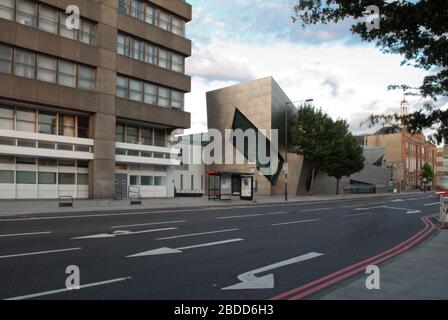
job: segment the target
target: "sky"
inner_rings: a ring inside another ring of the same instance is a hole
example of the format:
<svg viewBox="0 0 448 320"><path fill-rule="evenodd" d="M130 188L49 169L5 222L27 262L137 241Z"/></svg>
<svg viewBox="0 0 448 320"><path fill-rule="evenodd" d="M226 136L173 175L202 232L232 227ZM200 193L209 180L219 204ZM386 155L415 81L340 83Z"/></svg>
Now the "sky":
<svg viewBox="0 0 448 320"><path fill-rule="evenodd" d="M402 91L388 91L387 86L393 84L407 84L411 86L419 86L426 74L424 70L408 66L401 66L402 58L398 55L383 54L374 44L362 43L359 37L350 33L350 22L342 22L336 25L320 25L303 28L300 24L291 22L295 0L187 0L193 7L193 21L187 24L187 35L193 42L193 55L186 60L186 71L192 78L192 92L186 95L186 110L192 114L192 128L186 133L207 132L207 123L205 94L208 91L272 75L292 101L314 99L314 105L323 109L335 119L340 118L347 120L354 134L368 133L374 130L361 125L372 113L398 112L403 96ZM412 112L426 101L420 97L407 97ZM448 104L448 99L438 101L438 105Z"/></svg>

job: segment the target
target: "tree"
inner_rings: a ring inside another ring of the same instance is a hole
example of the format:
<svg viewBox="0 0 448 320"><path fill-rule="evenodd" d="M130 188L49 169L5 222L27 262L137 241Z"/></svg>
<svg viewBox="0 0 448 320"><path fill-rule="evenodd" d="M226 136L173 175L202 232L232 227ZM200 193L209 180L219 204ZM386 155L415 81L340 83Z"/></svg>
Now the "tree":
<svg viewBox="0 0 448 320"><path fill-rule="evenodd" d="M337 189L339 189L339 181L344 176L348 176L363 169L364 159L361 148L349 131L347 121L339 120L335 122L320 109L316 109L308 104L299 109L297 115L297 120L292 130L293 134L293 140L296 146L296 152L304 156L312 165L310 192L312 196L315 177L319 171L323 171L337 179Z"/></svg>
<svg viewBox="0 0 448 320"><path fill-rule="evenodd" d="M422 167L422 170L420 174L421 181L422 181L424 185L425 191L426 193L426 187L428 182L431 182L434 177L434 172L432 167L429 163L425 163Z"/></svg>
<svg viewBox="0 0 448 320"><path fill-rule="evenodd" d="M350 19L354 21L351 28L352 33L358 35L364 42L375 42L382 52L403 55L403 64L411 65L431 72L431 74L425 77L421 86L417 88L410 87L405 84L392 84L388 89L401 89L407 91L414 91L407 94L419 95L436 99L441 96L448 96L448 0L417 0L413 1L399 0L394 1L374 0L300 0L294 9L293 21L303 23L301 25L337 23L346 19ZM448 139L448 111L435 110L432 104L428 102L423 109L400 120L408 126L411 132L417 132L425 128L434 128L437 132L433 137L433 141L441 142ZM366 23L366 8L371 5L376 5L380 10L380 28L369 30ZM372 116L371 120L374 125L386 117L382 116ZM399 119L398 114L391 117Z"/></svg>

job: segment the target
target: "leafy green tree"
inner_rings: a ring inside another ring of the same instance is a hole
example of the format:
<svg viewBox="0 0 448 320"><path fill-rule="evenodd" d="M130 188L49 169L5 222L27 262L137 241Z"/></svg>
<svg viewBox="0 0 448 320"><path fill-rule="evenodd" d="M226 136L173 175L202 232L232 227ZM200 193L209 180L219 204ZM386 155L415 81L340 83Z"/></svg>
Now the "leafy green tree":
<svg viewBox="0 0 448 320"><path fill-rule="evenodd" d="M421 181L423 182L426 192L426 189L427 183L432 181L434 177L434 172L432 167L429 163L425 163L422 167L422 169L420 175Z"/></svg>

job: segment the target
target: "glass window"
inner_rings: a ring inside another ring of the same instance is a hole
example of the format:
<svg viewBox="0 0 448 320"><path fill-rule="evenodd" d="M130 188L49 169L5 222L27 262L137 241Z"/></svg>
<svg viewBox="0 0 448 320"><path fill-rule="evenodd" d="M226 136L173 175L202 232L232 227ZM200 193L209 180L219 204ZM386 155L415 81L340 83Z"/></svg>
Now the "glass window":
<svg viewBox="0 0 448 320"><path fill-rule="evenodd" d="M153 64L157 64L157 48L151 45L147 44L145 46L145 62Z"/></svg>
<svg viewBox="0 0 448 320"><path fill-rule="evenodd" d="M69 14L68 16L65 12L61 12L60 17L59 30L59 34L63 37L74 40L78 39L77 38L78 34L77 30L73 28L71 30L67 28L66 23L67 19L71 16Z"/></svg>
<svg viewBox="0 0 448 320"><path fill-rule="evenodd" d="M138 131L138 127L127 126L126 131L126 142L129 143L135 144L139 143Z"/></svg>
<svg viewBox="0 0 448 320"><path fill-rule="evenodd" d="M156 177L158 176L154 177L154 185L157 186L166 186L166 177Z"/></svg>
<svg viewBox="0 0 448 320"><path fill-rule="evenodd" d="M39 112L39 133L47 134L51 134L52 135L56 134L56 115L54 114L49 113Z"/></svg>
<svg viewBox="0 0 448 320"><path fill-rule="evenodd" d="M118 97L127 98L128 94L128 79L124 77L121 76L117 76L117 91L116 93Z"/></svg>
<svg viewBox="0 0 448 320"><path fill-rule="evenodd" d="M89 136L89 118L87 117L77 117L77 137L82 138L88 138Z"/></svg>
<svg viewBox="0 0 448 320"><path fill-rule="evenodd" d="M39 141L38 144L38 148L45 149L53 149L54 151L55 147L55 143L43 141Z"/></svg>
<svg viewBox="0 0 448 320"><path fill-rule="evenodd" d="M138 179L139 181L139 177L137 176L130 176L130 185L135 186L136 186L140 185Z"/></svg>
<svg viewBox="0 0 448 320"><path fill-rule="evenodd" d="M84 173L78 173L77 176L77 185L88 185L88 174Z"/></svg>
<svg viewBox="0 0 448 320"><path fill-rule="evenodd" d="M153 178L152 176L142 176L141 179L141 185L144 186L152 186L154 185Z"/></svg>
<svg viewBox="0 0 448 320"><path fill-rule="evenodd" d="M17 171L16 174L16 183L19 184L36 184L36 172L26 171Z"/></svg>
<svg viewBox="0 0 448 320"><path fill-rule="evenodd" d="M27 26L34 27L36 26L36 2L28 0L17 0L16 17L16 22Z"/></svg>
<svg viewBox="0 0 448 320"><path fill-rule="evenodd" d="M145 21L150 24L155 25L156 23L156 10L155 8L148 5L146 7L146 16Z"/></svg>
<svg viewBox="0 0 448 320"><path fill-rule="evenodd" d="M130 91L129 89L129 98L134 101L138 101L141 102L143 98L142 99L143 91L143 84L141 81L131 80L129 82Z"/></svg>
<svg viewBox="0 0 448 320"><path fill-rule="evenodd" d="M42 5L40 5L39 10L39 29L48 32L55 34L59 33L58 32L58 18L59 14L58 10Z"/></svg>
<svg viewBox="0 0 448 320"><path fill-rule="evenodd" d="M25 164L34 165L36 164L36 160L35 158L31 158L17 157L16 159L16 163L19 164Z"/></svg>
<svg viewBox="0 0 448 320"><path fill-rule="evenodd" d="M28 78L34 78L35 76L35 54L31 52L23 50L17 49L15 51L15 75Z"/></svg>
<svg viewBox="0 0 448 320"><path fill-rule="evenodd" d="M77 167L80 168L89 168L89 161L77 161Z"/></svg>
<svg viewBox="0 0 448 320"><path fill-rule="evenodd" d="M81 19L80 34L80 40L81 42L89 45L93 45L94 44L95 36L95 24L89 21L87 21L83 19L82 21Z"/></svg>
<svg viewBox="0 0 448 320"><path fill-rule="evenodd" d="M6 19L9 20L13 20L14 14L14 0L0 0L0 18Z"/></svg>
<svg viewBox="0 0 448 320"><path fill-rule="evenodd" d="M136 60L140 60L143 61L145 56L144 42L140 41L136 39L131 39L131 57Z"/></svg>
<svg viewBox="0 0 448 320"><path fill-rule="evenodd" d="M56 173L52 172L39 172L38 175L38 184L43 184L52 185L56 184Z"/></svg>
<svg viewBox="0 0 448 320"><path fill-rule="evenodd" d="M183 98L184 94L183 93L178 91L172 90L171 93L171 106L178 109L182 109L183 107Z"/></svg>
<svg viewBox="0 0 448 320"><path fill-rule="evenodd" d="M7 164L15 164L15 157L5 156L0 156L0 163Z"/></svg>
<svg viewBox="0 0 448 320"><path fill-rule="evenodd" d="M127 14L128 12L128 7L126 3L126 0L120 0L118 1L119 3L119 12L123 14Z"/></svg>
<svg viewBox="0 0 448 320"><path fill-rule="evenodd" d="M14 109L6 107L0 107L0 129L14 130Z"/></svg>
<svg viewBox="0 0 448 320"><path fill-rule="evenodd" d="M12 171L0 170L0 184L14 184L14 171Z"/></svg>
<svg viewBox="0 0 448 320"><path fill-rule="evenodd" d="M35 113L34 111L24 110L17 110L16 115L16 130L21 131L34 132L36 131L35 126Z"/></svg>
<svg viewBox="0 0 448 320"><path fill-rule="evenodd" d="M171 31L171 15L162 11L160 11L159 22L159 27L165 30L170 31Z"/></svg>
<svg viewBox="0 0 448 320"><path fill-rule="evenodd" d="M161 147L165 147L166 145L166 134L165 130L161 129L155 129L155 133L154 131L155 137L155 146Z"/></svg>
<svg viewBox="0 0 448 320"><path fill-rule="evenodd" d="M185 35L185 21L179 18L173 16L172 21L172 32L180 36L184 37Z"/></svg>
<svg viewBox="0 0 448 320"><path fill-rule="evenodd" d="M58 143L57 145L57 149L60 150L69 151L73 151L74 149L74 145L70 144L62 143ZM74 166L74 161L73 163L72 161L70 166ZM67 161L63 161L64 163ZM61 163L60 161L60 165L62 165Z"/></svg>
<svg viewBox="0 0 448 320"><path fill-rule="evenodd" d="M116 127L116 142L122 142L126 141L124 139L125 126L121 124L117 124Z"/></svg>
<svg viewBox="0 0 448 320"><path fill-rule="evenodd" d="M74 167L76 166L76 162L72 160L59 160L59 166L70 167Z"/></svg>
<svg viewBox="0 0 448 320"><path fill-rule="evenodd" d="M59 135L67 136L72 137L76 136L75 135L75 118L74 116L64 115L59 115L59 131L58 129Z"/></svg>
<svg viewBox="0 0 448 320"><path fill-rule="evenodd" d="M182 73L184 72L184 57L180 55L176 54L172 54L171 60L172 62L171 69L174 71Z"/></svg>
<svg viewBox="0 0 448 320"><path fill-rule="evenodd" d="M57 60L58 59L47 56L42 55L38 55L37 72L37 79L42 81L56 83L57 73Z"/></svg>
<svg viewBox="0 0 448 320"><path fill-rule="evenodd" d="M32 140L17 139L17 146L25 147L36 148L36 141Z"/></svg>
<svg viewBox="0 0 448 320"><path fill-rule="evenodd" d="M158 90L158 105L162 107L169 107L170 105L170 89L159 87Z"/></svg>
<svg viewBox="0 0 448 320"><path fill-rule="evenodd" d="M157 86L150 84L146 83L144 86L144 102L147 104L157 105Z"/></svg>
<svg viewBox="0 0 448 320"><path fill-rule="evenodd" d="M87 89L94 89L95 77L95 69L91 67L80 65L79 68L79 78L78 85L80 88Z"/></svg>
<svg viewBox="0 0 448 320"><path fill-rule="evenodd" d="M11 47L4 45L0 45L0 72L5 73L12 73L12 53L13 51Z"/></svg>
<svg viewBox="0 0 448 320"><path fill-rule="evenodd" d="M131 0L131 16L140 20L144 20L144 4L142 1L138 0Z"/></svg>
<svg viewBox="0 0 448 320"><path fill-rule="evenodd" d="M170 52L166 51L167 50L160 49L159 52L159 66L163 68L170 69L170 64L171 66L170 59Z"/></svg>
<svg viewBox="0 0 448 320"><path fill-rule="evenodd" d="M58 184L61 185L75 185L75 174L73 173L59 173L58 176Z"/></svg>
<svg viewBox="0 0 448 320"><path fill-rule="evenodd" d="M59 72L58 83L61 85L71 87L76 87L76 64L67 61L59 60Z"/></svg>
<svg viewBox="0 0 448 320"><path fill-rule="evenodd" d="M141 137L142 143L143 145L147 145L152 146L153 144L153 130L151 129L145 128L141 128Z"/></svg>
<svg viewBox="0 0 448 320"><path fill-rule="evenodd" d="M121 55L128 56L130 55L129 41L129 37L125 35L121 34L118 34L117 43L117 53Z"/></svg>

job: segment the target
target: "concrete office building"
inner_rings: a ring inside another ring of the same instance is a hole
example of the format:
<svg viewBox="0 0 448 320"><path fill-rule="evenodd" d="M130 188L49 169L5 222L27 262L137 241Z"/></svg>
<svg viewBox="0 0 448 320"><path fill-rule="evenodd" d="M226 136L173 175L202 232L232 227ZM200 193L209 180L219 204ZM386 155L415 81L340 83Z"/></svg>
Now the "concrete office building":
<svg viewBox="0 0 448 320"><path fill-rule="evenodd" d="M184 94L190 91L191 79L185 73L185 59L191 55L191 41L185 38L185 26L192 18L192 6L181 0L0 0L0 122L0 199L27 198L56 198L63 195L79 198L112 198L118 194L126 196L130 185L144 197L168 197L173 195L174 187L171 182L175 167L180 165L177 155L178 150L169 146L169 136L175 128L190 128L190 114L184 111ZM80 30L67 29L65 10L70 4L80 7Z"/></svg>

